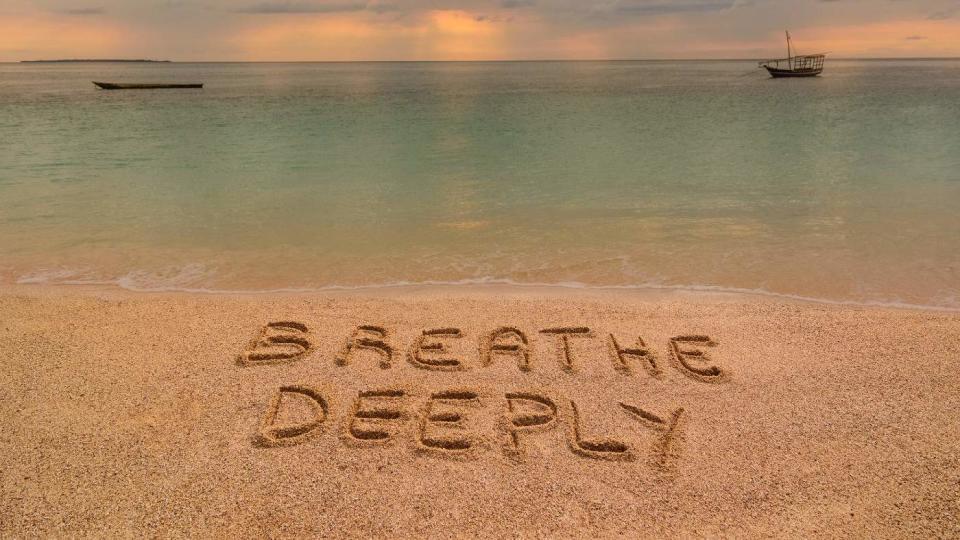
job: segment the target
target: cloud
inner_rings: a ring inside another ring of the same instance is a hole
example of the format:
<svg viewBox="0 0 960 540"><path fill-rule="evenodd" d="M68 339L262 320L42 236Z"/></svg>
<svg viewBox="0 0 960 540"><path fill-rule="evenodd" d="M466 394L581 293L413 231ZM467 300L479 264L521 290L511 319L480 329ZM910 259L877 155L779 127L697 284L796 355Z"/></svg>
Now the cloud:
<svg viewBox="0 0 960 540"><path fill-rule="evenodd" d="M366 3L312 3L290 2L265 2L231 10L237 13L254 14L295 14L318 13L338 13L362 11L368 8Z"/></svg>
<svg viewBox="0 0 960 540"><path fill-rule="evenodd" d="M536 5L536 0L501 0L500 6L505 9L513 9L529 7Z"/></svg>
<svg viewBox="0 0 960 540"><path fill-rule="evenodd" d="M945 20L952 19L957 13L958 9L949 9L947 10L939 11L931 14L926 18L929 20Z"/></svg>
<svg viewBox="0 0 960 540"><path fill-rule="evenodd" d="M736 5L735 0L714 0L712 1L644 1L622 2L616 5L615 11L622 13L646 15L718 11L730 9Z"/></svg>
<svg viewBox="0 0 960 540"><path fill-rule="evenodd" d="M105 9L101 7L81 7L77 8L70 8L62 10L59 12L67 15L82 16L101 15L106 13Z"/></svg>

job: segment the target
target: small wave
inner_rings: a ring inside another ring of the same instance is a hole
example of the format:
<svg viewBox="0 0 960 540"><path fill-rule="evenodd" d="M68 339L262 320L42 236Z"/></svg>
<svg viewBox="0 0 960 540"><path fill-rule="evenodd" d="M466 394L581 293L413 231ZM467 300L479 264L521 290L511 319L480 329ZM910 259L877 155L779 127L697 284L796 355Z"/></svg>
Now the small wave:
<svg viewBox="0 0 960 540"><path fill-rule="evenodd" d="M287 287L264 289L225 289L187 286L184 281L197 281L209 276L213 273L201 265L189 265L168 280L157 280L158 274L139 271L114 279L96 279L76 278L78 272L66 270L50 271L27 275L17 280L18 284L81 285L90 286L114 286L128 291L140 293L179 293L220 295L301 294L333 292L353 292L426 287L479 287L490 286L532 289L569 289L595 291L635 291L704 293L754 296L836 306L891 308L956 313L960 313L960 307L895 301L851 300L841 300L770 291L764 289L733 287L714 285L674 285L658 283L649 283L614 285L598 285L572 281L550 283L542 282L521 282L509 278L485 277L448 280L397 281L373 284L355 285L344 285L334 284L316 287Z"/></svg>
<svg viewBox="0 0 960 540"><path fill-rule="evenodd" d="M43 269L20 276L15 282L18 284L81 285L99 285L116 286L130 291L147 292L155 290L190 290L190 284L202 282L213 278L217 272L201 264L188 264L183 266L170 267L156 271L133 271L114 279L105 279L98 277L96 272L88 269L71 269L67 268Z"/></svg>
<svg viewBox="0 0 960 540"><path fill-rule="evenodd" d="M57 269L53 270L45 269L20 276L16 281L17 284L42 284L63 282L75 277L82 273L81 271L68 269Z"/></svg>

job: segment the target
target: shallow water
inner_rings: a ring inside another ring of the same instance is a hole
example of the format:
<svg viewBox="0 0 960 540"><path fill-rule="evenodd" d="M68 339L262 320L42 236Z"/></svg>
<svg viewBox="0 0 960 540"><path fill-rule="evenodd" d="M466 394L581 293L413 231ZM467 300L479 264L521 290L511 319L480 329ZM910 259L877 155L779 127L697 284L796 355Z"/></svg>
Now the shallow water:
<svg viewBox="0 0 960 540"><path fill-rule="evenodd" d="M715 287L856 302L902 303L960 308L960 60L934 61L830 61L824 77L810 80L769 80L750 62L348 63L335 64L0 64L0 272L7 281L50 283L109 282L135 289L258 290L367 286L413 282L496 282L637 287ZM90 80L205 82L204 90L98 92Z"/></svg>

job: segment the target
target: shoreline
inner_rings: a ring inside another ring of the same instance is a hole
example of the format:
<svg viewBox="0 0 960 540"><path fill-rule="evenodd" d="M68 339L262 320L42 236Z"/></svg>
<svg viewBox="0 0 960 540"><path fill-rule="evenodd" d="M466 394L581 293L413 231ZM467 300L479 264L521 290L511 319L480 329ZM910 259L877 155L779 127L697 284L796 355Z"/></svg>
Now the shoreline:
<svg viewBox="0 0 960 540"><path fill-rule="evenodd" d="M315 288L287 288L259 290L231 290L167 287L155 289L130 288L113 282L93 283L15 283L0 283L0 295L15 294L39 295L58 294L153 296L244 298L311 298L329 296L341 297L378 298L442 295L470 297L494 296L529 297L545 297L641 302L666 301L689 301L697 303L765 303L830 307L839 309L896 310L950 314L960 314L960 307L953 307L895 302L866 302L829 299L750 289L728 288L717 286L595 286L580 284L536 284L485 282L450 283L446 282L425 282L386 284L363 286L334 286Z"/></svg>

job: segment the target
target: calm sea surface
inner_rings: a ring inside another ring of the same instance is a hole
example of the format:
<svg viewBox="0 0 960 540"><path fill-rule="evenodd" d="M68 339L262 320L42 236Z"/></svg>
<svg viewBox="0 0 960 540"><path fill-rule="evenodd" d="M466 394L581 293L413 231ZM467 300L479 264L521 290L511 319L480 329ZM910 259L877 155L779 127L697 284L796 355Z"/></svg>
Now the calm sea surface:
<svg viewBox="0 0 960 540"><path fill-rule="evenodd" d="M960 308L960 61L831 61L824 77L810 80L769 80L750 62L355 63L331 64L0 64L0 279L7 282L42 283L105 282L134 289L237 290L313 289L421 282L504 282L600 286L746 289L840 301L898 303ZM90 80L205 82L204 90L107 92L94 89Z"/></svg>

